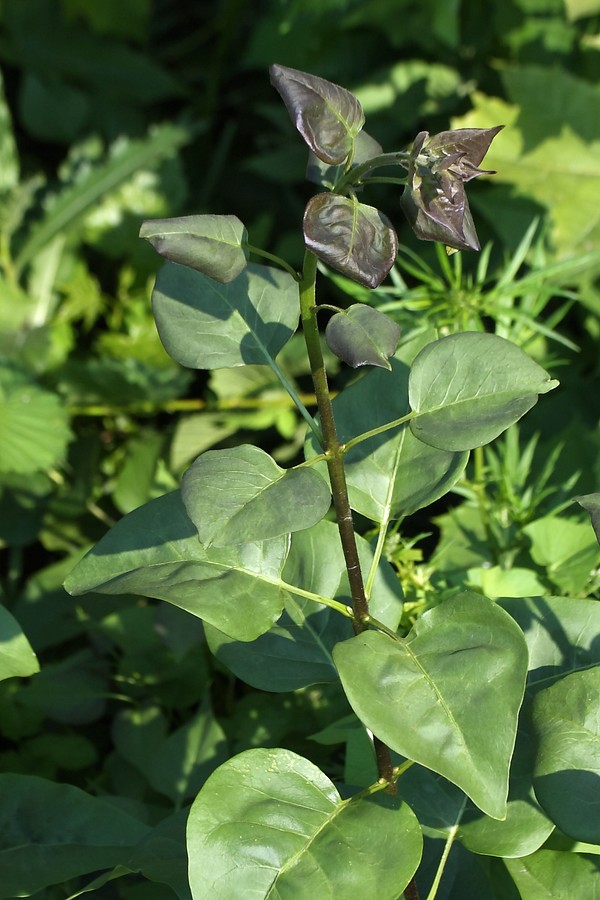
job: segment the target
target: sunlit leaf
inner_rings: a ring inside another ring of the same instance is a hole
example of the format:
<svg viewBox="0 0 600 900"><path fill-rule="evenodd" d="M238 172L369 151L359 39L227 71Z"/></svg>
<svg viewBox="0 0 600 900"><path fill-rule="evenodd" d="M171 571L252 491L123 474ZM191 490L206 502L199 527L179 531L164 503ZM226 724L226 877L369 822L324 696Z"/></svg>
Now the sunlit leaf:
<svg viewBox="0 0 600 900"><path fill-rule="evenodd" d="M165 219L156 219L143 222L140 231L140 237L148 240L159 254L169 260L192 268L222 283L232 282L243 270L247 262L247 251L244 247L247 237L246 230L243 224L236 216L214 215L199 215Z"/></svg>
<svg viewBox="0 0 600 900"><path fill-rule="evenodd" d="M461 332L441 339L427 346L419 353L412 366L409 379L409 399L411 408L420 415L410 422L411 431L422 441L445 450L467 450L488 443L523 416L537 401L539 395L559 385L547 372L512 342L492 334L475 332Z"/></svg>
<svg viewBox="0 0 600 900"><path fill-rule="evenodd" d="M353 280L370 288L376 288L387 275L395 261L397 253L397 236L387 217L376 208L360 203L354 198L347 198L336 194L320 193L311 198L306 207L303 226L306 246L325 262Z"/></svg>
<svg viewBox="0 0 600 900"><path fill-rule="evenodd" d="M311 762L285 749L258 749L246 751L224 764L211 776L191 807L187 831L190 884L194 900L209 896L215 900L229 900L236 895L259 898L293 896L301 900L335 900L360 894L381 898L394 898L401 894L420 862L422 839L419 825L410 808L398 798L382 793L343 801L333 783Z"/></svg>
<svg viewBox="0 0 600 900"><path fill-rule="evenodd" d="M509 769L515 742L518 713L523 695L527 670L527 650L521 631L506 613L481 595L465 593L426 612L419 618L406 639L395 640L381 632L367 631L334 648L334 659L351 706L368 728L395 751L443 775L463 790L483 812L499 820L506 816Z"/></svg>
<svg viewBox="0 0 600 900"><path fill-rule="evenodd" d="M182 497L187 513L196 526L201 541L205 547L220 547L252 541L260 541L308 528L323 518L328 511L331 501L330 489L321 475L309 468L281 469L267 453L252 445L241 445L236 448L204 452L185 473L182 484Z"/></svg>
<svg viewBox="0 0 600 900"><path fill-rule="evenodd" d="M344 161L352 151L354 140L364 124L364 115L358 100L347 90L322 78L280 65L272 65L270 69L271 82L280 94L295 125L311 149L318 158L329 164L338 164Z"/></svg>
<svg viewBox="0 0 600 900"><path fill-rule="evenodd" d="M204 550L199 540L196 528L187 515L179 492L174 492L149 503L129 514L117 523L76 566L65 581L65 590L75 595L93 592L112 594L134 593L165 600L211 623L227 634L239 640L253 640L272 626L282 612L285 594L278 580L288 551L288 539L284 537L269 541L244 544L234 548Z"/></svg>
<svg viewBox="0 0 600 900"><path fill-rule="evenodd" d="M0 680L16 676L24 677L32 675L39 671L39 664L36 656L26 637L23 633L17 621L10 612L0 605Z"/></svg>
<svg viewBox="0 0 600 900"><path fill-rule="evenodd" d="M374 365L390 370L391 366L388 358L395 352L400 336L400 327L391 319L370 306L354 304L347 311L334 314L327 324L326 331L327 344L334 354L354 368L365 365Z"/></svg>

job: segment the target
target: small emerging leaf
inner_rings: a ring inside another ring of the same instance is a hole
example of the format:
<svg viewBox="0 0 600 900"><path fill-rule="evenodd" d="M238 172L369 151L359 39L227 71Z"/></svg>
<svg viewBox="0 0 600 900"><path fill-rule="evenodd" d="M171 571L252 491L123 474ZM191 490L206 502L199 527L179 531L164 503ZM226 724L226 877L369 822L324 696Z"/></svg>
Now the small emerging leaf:
<svg viewBox="0 0 600 900"><path fill-rule="evenodd" d="M331 495L327 484L317 472L309 468L281 469L269 455L259 448L251 445L241 445L236 448L204 452L185 473L182 484L182 496L188 515L197 527L200 539L205 546L221 547L271 538L309 528L324 517L330 507Z"/></svg>
<svg viewBox="0 0 600 900"><path fill-rule="evenodd" d="M396 350L400 336L400 327L390 318L372 307L355 303L348 311L337 313L330 319L325 332L328 346L336 356L354 368L365 365L372 365L392 370L388 359Z"/></svg>
<svg viewBox="0 0 600 900"><path fill-rule="evenodd" d="M170 261L190 267L222 283L229 283L241 273L247 264L247 251L244 246L248 237L244 225L235 215L196 215L176 218L150 220L143 222L140 231L140 237L148 240L159 254Z"/></svg>
<svg viewBox="0 0 600 900"><path fill-rule="evenodd" d="M306 246L325 262L351 279L369 288L376 288L386 276L395 262L397 254L397 236L389 220L378 209L339 195L320 193L311 198L306 207L303 226Z"/></svg>
<svg viewBox="0 0 600 900"><path fill-rule="evenodd" d="M347 90L325 79L284 66L272 65L270 69L271 82L281 96L296 127L316 156L324 162L333 165L343 163L352 151L354 142L364 123L364 114L358 99Z"/></svg>

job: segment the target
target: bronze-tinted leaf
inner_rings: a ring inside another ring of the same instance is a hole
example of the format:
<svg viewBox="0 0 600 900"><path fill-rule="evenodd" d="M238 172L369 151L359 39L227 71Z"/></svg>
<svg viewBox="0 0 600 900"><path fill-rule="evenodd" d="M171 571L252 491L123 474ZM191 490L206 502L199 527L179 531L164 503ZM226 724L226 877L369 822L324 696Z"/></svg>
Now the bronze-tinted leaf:
<svg viewBox="0 0 600 900"><path fill-rule="evenodd" d="M314 152L310 150L306 173L307 180L330 189L334 188L338 180L344 172L343 164L335 165L329 165L318 158ZM376 140L363 130L356 136L352 160L351 169L383 153L383 148Z"/></svg>
<svg viewBox="0 0 600 900"><path fill-rule="evenodd" d="M295 125L317 157L325 163L336 165L345 161L353 148L354 140L364 124L364 114L358 99L347 90L325 79L284 66L274 65L270 68L271 82L281 96Z"/></svg>
<svg viewBox="0 0 600 900"><path fill-rule="evenodd" d="M376 208L360 203L354 198L346 198L339 195L322 193L314 196L307 205L304 218L305 245L325 262L351 279L369 288L376 288L389 272L397 256L397 236L388 219Z"/></svg>
<svg viewBox="0 0 600 900"><path fill-rule="evenodd" d="M247 251L245 245L247 238L246 230L243 224L235 215L194 215L190 216L144 221L140 231L140 237L147 239L161 256L173 262L190 267L221 283L230 283L243 271L247 263Z"/></svg>

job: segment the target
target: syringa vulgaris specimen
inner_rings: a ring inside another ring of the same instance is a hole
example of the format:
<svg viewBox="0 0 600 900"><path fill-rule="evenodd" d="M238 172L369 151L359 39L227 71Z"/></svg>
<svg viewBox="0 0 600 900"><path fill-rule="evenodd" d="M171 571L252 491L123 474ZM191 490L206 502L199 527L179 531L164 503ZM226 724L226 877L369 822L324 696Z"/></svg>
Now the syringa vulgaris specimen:
<svg viewBox="0 0 600 900"><path fill-rule="evenodd" d="M581 720L588 684L568 685L583 676L557 657L555 628L576 635L554 600L492 602L480 593L460 592L426 611L408 632L400 628L403 594L383 551L389 526L445 495L460 478L471 450L491 441L521 417L558 382L514 344L492 333L470 332L420 336L399 346L397 324L364 302L333 311L325 333L330 349L348 365L374 367L331 400L317 321L316 282L318 260L364 286L376 288L394 265L397 249L396 229L386 214L362 201L372 180L389 183L388 215L394 220L400 203L417 236L459 250L480 248L465 191L501 127L418 134L411 149L386 153L364 130L363 108L350 92L319 77L274 64L270 77L309 149L307 177L320 188L306 206L303 227L306 250L302 271L250 245L244 225L233 215L201 215L144 222L141 233L167 261L157 277L152 299L158 331L170 356L196 370L266 364L277 374L307 424L304 462L282 469L269 454L253 444L204 452L185 473L181 489L153 501L120 520L70 574L65 587L71 592L132 593L167 601L202 619L210 651L240 679L263 691L291 691L322 683L342 684L352 722L371 750L353 784L336 785L313 762L283 748L256 748L232 757L209 776L188 812L189 885L193 900L272 897L336 900L358 896L389 900L437 895L456 840L472 854L488 858L487 878L500 872L505 897L531 897L527 882L558 852L546 843L557 825L570 840L599 841L599 818L578 817L560 802L560 792L576 790L556 762L563 713L572 701ZM277 362L278 356L301 322L319 413L312 416ZM354 532L354 511L377 523L378 537L371 545ZM528 627L534 616L547 637L542 646ZM553 677L541 685L535 673L548 665Z"/></svg>

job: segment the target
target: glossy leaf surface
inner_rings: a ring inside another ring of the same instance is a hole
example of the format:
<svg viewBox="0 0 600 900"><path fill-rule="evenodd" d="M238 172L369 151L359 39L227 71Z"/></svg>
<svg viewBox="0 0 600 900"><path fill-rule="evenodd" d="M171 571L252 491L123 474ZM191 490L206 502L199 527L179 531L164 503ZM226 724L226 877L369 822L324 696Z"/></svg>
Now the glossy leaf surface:
<svg viewBox="0 0 600 900"><path fill-rule="evenodd" d="M298 285L288 273L269 267L251 264L231 283L223 284L189 268L168 263L159 271L152 297L154 313L160 337L169 355L178 362L191 368L208 369L255 364L268 364L279 352L296 330L299 313Z"/></svg>
<svg viewBox="0 0 600 900"><path fill-rule="evenodd" d="M354 368L366 365L371 365L391 370L389 358L395 352L400 336L400 327L391 319L372 307L354 303L346 312L334 314L327 324L325 335L328 346L336 356Z"/></svg>
<svg viewBox="0 0 600 900"><path fill-rule="evenodd" d="M329 164L341 164L352 151L354 140L364 124L364 114L361 106L355 96L345 89L325 79L281 65L272 65L270 69L271 82L281 96L292 120L308 145L318 158Z"/></svg>
<svg viewBox="0 0 600 900"><path fill-rule="evenodd" d="M521 632L509 616L481 595L464 594L425 613L416 623L406 639L397 641L379 632L369 631L337 646L333 653L347 697L356 713L369 729L398 753L438 772L463 789L478 807L492 817L502 819L506 814L509 769L515 742L518 713L523 696L527 667L527 651Z"/></svg>
<svg viewBox="0 0 600 900"><path fill-rule="evenodd" d="M269 629L281 613L285 596L280 584L280 575L288 550L288 537L242 545L235 548L205 550L199 541L196 529L187 515L179 492L173 492L149 503L124 517L107 533L71 572L64 585L68 592L77 595L92 591L108 594L133 593L165 600L207 621L237 640L250 641Z"/></svg>
<svg viewBox="0 0 600 900"><path fill-rule="evenodd" d="M538 395L553 389L559 383L513 343L492 334L473 332L462 332L441 339L425 347L417 356L411 368L409 380L409 400L411 408L420 415L410 422L411 431L421 440L438 448L449 450L467 450L488 443L523 416L537 401Z"/></svg>
<svg viewBox="0 0 600 900"><path fill-rule="evenodd" d="M565 677L537 695L534 702L533 719L538 745L534 776L534 785L537 798L548 814L563 832L576 840L600 844L600 666L591 669L574 673Z"/></svg>
<svg viewBox="0 0 600 900"><path fill-rule="evenodd" d="M332 656L333 646L353 636L350 620L328 607L289 592L282 616L269 631L250 644L233 640L210 626L204 626L209 648L238 678L264 691L293 691L313 684L339 681ZM321 521L313 528L293 534L289 553L283 572L283 579L287 584L350 604L350 591L337 526L330 521ZM403 609L398 580L390 566L382 560L375 576L370 604L371 613L394 631L397 627ZM366 540L357 535L357 545L363 571L368 573L374 553Z"/></svg>
<svg viewBox="0 0 600 900"><path fill-rule="evenodd" d="M397 254L397 236L387 217L376 208L360 203L356 199L328 193L320 193L310 198L305 211L303 225L306 246L322 260L351 279L369 288L376 288L386 276L395 262Z"/></svg>
<svg viewBox="0 0 600 900"><path fill-rule="evenodd" d="M294 896L300 900L330 900L362 894L388 900L396 900L412 876L420 860L422 841L419 825L408 805L382 792L369 797L342 801L333 783L311 762L284 749L257 749L244 752L221 766L209 779L190 809L187 833L191 890L194 899L230 900L236 896L281 898Z"/></svg>
<svg viewBox="0 0 600 900"><path fill-rule="evenodd" d="M331 501L330 489L320 474L309 468L281 469L269 455L259 448L251 445L241 445L235 448L204 452L184 474L181 491L183 502L204 546L224 547L245 542L259 541L308 528L323 518L328 511Z"/></svg>
<svg viewBox="0 0 600 900"><path fill-rule="evenodd" d="M159 254L170 261L190 267L222 283L231 282L242 272L247 263L247 250L243 247L247 239L247 234L244 225L236 216L214 215L198 215L164 219L145 220L140 230L140 237L148 240Z"/></svg>

